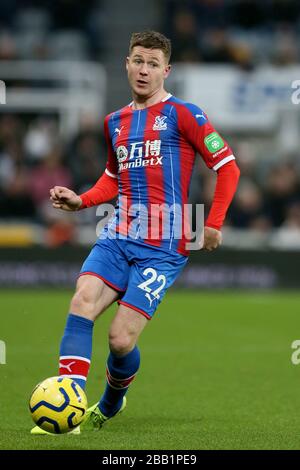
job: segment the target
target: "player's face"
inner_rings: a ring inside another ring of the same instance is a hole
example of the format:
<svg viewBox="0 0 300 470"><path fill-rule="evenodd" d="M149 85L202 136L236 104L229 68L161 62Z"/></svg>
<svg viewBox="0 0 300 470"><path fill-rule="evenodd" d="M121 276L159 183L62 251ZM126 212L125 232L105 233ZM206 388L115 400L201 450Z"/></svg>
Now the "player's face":
<svg viewBox="0 0 300 470"><path fill-rule="evenodd" d="M133 49L129 57L127 57L126 66L128 74L128 78L132 91L136 96L149 97L162 90L164 85L164 81L167 77L169 75L171 66L168 64L166 59L162 50L158 49L150 49L139 46L133 47Z"/></svg>

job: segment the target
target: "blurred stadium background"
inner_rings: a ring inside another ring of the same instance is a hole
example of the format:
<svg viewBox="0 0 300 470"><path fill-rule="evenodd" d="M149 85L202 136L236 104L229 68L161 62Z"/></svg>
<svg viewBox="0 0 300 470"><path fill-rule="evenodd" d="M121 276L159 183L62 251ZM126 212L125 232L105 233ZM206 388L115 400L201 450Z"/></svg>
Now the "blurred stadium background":
<svg viewBox="0 0 300 470"><path fill-rule="evenodd" d="M71 292L55 289L37 291L36 287L74 288L77 273L96 236L97 217L95 208L72 214L55 211L49 203L49 188L55 185L68 186L81 193L93 184L105 168L106 156L102 129L104 115L131 101L124 65L131 32L157 28L173 41L173 70L167 84L168 91L203 108L217 128L231 144L241 170L240 185L226 221L223 246L214 253L193 252L188 266L177 283L181 289L168 294L158 313L159 321L153 322L141 340L145 369L129 394L136 399L126 421L111 426L101 440L101 448L299 448L299 420L294 410L299 408L299 372L290 362L291 342L299 336L300 284L300 105L292 102L293 82L300 79L300 6L297 0L129 0L0 0L0 79L6 83L6 104L0 104L0 287L1 340L7 343L7 365L0 368L6 386L1 389L1 448L41 448L27 435L30 424L25 402L33 385L56 370L57 349ZM209 209L215 183L215 176L198 158L193 176L190 202L204 202ZM41 445L52 448L99 448L99 440L83 436L80 442L71 437L62 437L60 443L45 441ZM104 381L104 372L98 365L97 378L92 375L88 391L95 400L98 396L99 378ZM100 331L95 342L96 356L105 362L105 332ZM160 391L153 410L153 390L148 388L149 380ZM188 376L193 389L191 394L185 379L178 377L177 368ZM167 383L161 382L160 377L168 377ZM118 430L117 438L109 429Z"/></svg>
<svg viewBox="0 0 300 470"><path fill-rule="evenodd" d="M203 107L216 127L230 142L237 157L242 174L239 189L226 221L223 249L211 256L193 254L192 262L179 282L187 286L211 288L220 287L252 287L257 288L300 287L299 261L300 237L300 219L299 106L292 103L292 82L300 77L299 57L300 9L298 0L186 0L146 1L142 8L139 1L130 0L130 16L127 3L116 0L92 0L85 2L74 0L41 1L35 0L2 0L0 10L0 77L6 84L6 105L0 105L0 250L0 279L2 285L72 285L81 260L95 238L95 227L98 221L95 208L72 216L52 210L48 200L49 188L55 184L69 186L80 193L91 186L104 169L106 158L102 129L104 115L131 101L124 66L130 34L134 31L149 28L161 30L173 40L173 70L167 86L170 91ZM194 173L190 202L204 202L209 209L216 177L198 159Z"/></svg>

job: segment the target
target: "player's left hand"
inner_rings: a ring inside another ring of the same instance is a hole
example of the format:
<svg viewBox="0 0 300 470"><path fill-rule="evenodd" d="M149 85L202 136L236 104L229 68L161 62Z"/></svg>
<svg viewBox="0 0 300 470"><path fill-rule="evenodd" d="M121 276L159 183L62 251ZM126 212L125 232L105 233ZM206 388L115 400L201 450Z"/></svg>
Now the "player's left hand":
<svg viewBox="0 0 300 470"><path fill-rule="evenodd" d="M200 249L206 250L208 251L212 251L219 247L221 245L222 241L222 235L221 231L215 229L210 227L204 227L204 232L203 230L202 238L200 244Z"/></svg>

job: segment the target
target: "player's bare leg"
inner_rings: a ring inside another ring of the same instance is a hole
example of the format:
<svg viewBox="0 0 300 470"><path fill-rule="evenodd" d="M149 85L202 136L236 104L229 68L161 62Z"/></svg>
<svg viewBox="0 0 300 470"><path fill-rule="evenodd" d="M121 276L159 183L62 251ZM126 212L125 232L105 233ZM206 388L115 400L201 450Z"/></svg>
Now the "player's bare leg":
<svg viewBox="0 0 300 470"><path fill-rule="evenodd" d="M109 346L111 351L118 355L123 355L129 353L134 347L142 331L149 321L149 320L135 310L124 305L119 305L118 310L111 324L109 332Z"/></svg>
<svg viewBox="0 0 300 470"><path fill-rule="evenodd" d="M120 305L116 315L111 324L109 332L109 344L110 352L107 363L107 382L105 391L99 402L88 409L87 416L84 424L99 429L107 420L123 411L126 405L126 394L129 386L135 377L139 367L140 361L139 351L136 345L138 339L148 321L145 317L128 306Z"/></svg>
<svg viewBox="0 0 300 470"><path fill-rule="evenodd" d="M79 277L77 282L76 289L70 304L70 311L74 314L93 321L105 311L119 296L118 292L106 284L99 278L95 276L86 274Z"/></svg>

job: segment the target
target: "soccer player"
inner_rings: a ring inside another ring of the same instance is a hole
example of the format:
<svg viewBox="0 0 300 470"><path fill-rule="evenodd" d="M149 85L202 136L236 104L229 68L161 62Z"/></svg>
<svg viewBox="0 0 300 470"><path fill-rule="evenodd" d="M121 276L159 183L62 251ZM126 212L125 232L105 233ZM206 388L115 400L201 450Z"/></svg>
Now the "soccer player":
<svg viewBox="0 0 300 470"><path fill-rule="evenodd" d="M126 65L133 101L121 109L108 115L103 123L108 152L106 170L92 189L79 196L68 188L56 186L50 190L50 198L54 208L70 211L77 211L109 201L119 195L115 215L104 229L84 263L80 272L60 348L59 374L73 378L84 389L91 361L94 322L112 303L118 302L118 308L109 330L109 353L106 371L106 388L99 402L88 410L84 424L97 428L124 409L126 405L126 394L139 369L140 353L137 344L140 334L153 316L167 289L171 286L186 264L189 254L186 244L188 240L185 230L177 231L185 225L184 207L188 202L188 192L196 151L200 154L208 167L216 172L217 180L213 202L204 229L201 249L212 251L221 244L221 227L237 186L239 173L232 150L210 123L206 114L197 106L180 100L164 89L164 82L170 72L171 43L165 36L155 31L146 31L132 34ZM171 208L167 222L162 212L156 209L160 206ZM42 433L37 427L31 432Z"/></svg>

